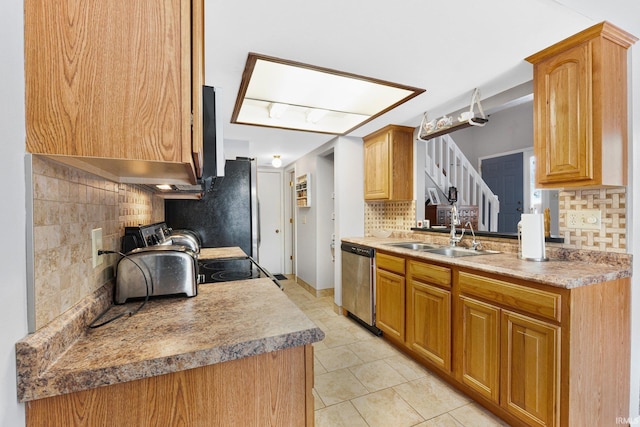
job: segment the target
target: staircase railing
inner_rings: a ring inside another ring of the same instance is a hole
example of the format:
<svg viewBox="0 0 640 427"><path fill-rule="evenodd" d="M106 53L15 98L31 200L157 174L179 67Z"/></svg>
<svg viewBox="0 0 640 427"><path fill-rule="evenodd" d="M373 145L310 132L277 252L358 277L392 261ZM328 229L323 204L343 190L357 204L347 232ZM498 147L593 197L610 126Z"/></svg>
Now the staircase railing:
<svg viewBox="0 0 640 427"><path fill-rule="evenodd" d="M453 139L447 134L426 141L426 160L425 173L443 193L447 194L449 186L455 186L458 191L458 205L477 205L479 209L478 229L482 231L497 231L498 217L500 206L497 196L493 194L480 175L459 148Z"/></svg>

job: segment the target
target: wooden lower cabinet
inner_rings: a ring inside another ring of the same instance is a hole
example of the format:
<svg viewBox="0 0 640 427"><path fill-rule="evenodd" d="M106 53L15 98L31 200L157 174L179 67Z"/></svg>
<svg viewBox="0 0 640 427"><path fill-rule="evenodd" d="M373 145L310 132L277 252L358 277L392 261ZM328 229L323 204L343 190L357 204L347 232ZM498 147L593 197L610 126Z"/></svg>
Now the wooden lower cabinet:
<svg viewBox="0 0 640 427"><path fill-rule="evenodd" d="M407 344L410 348L429 360L439 367L446 371L451 372L451 292L429 285L413 281L408 284L407 323Z"/></svg>
<svg viewBox="0 0 640 427"><path fill-rule="evenodd" d="M399 343L404 342L405 338L405 262L404 258L379 252L376 255L376 311L375 309L376 326L389 338Z"/></svg>
<svg viewBox="0 0 640 427"><path fill-rule="evenodd" d="M500 311L498 307L465 297L459 297L462 321L461 326L461 340L459 344L459 365L456 370L458 380L493 402L499 403L500 333Z"/></svg>
<svg viewBox="0 0 640 427"><path fill-rule="evenodd" d="M376 325L386 336L403 343L405 336L405 312L404 308L405 294L405 278L399 274L383 270L378 269L376 275Z"/></svg>
<svg viewBox="0 0 640 427"><path fill-rule="evenodd" d="M501 316L501 343L502 349L501 362L502 366L501 379L501 405L508 411L529 425L536 426L559 426L557 407L558 409L559 385L560 327L504 310Z"/></svg>
<svg viewBox="0 0 640 427"><path fill-rule="evenodd" d="M451 373L451 288L451 269L413 260L408 260L407 266L406 339L406 346L439 368Z"/></svg>
<svg viewBox="0 0 640 427"><path fill-rule="evenodd" d="M395 345L445 379L510 424L516 426L554 427L580 425L615 426L617 417L628 415L630 354L630 279L626 278L567 289L454 266L434 265L418 258L393 256L378 252L377 257L383 254L382 263L378 262L376 303L378 326Z"/></svg>
<svg viewBox="0 0 640 427"><path fill-rule="evenodd" d="M26 403L26 426L119 426L126 427L155 426L200 426L204 427L253 426L257 427L270 426L312 427L314 423L313 372L313 345L306 345L189 370L32 401Z"/></svg>

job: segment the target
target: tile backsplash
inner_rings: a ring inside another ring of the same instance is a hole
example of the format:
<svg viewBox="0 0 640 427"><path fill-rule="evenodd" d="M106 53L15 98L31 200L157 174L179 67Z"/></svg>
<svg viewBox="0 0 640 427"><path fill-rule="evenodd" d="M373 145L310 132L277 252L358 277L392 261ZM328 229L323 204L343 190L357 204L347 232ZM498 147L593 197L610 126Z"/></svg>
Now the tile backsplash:
<svg viewBox="0 0 640 427"><path fill-rule="evenodd" d="M104 255L103 263L96 268L92 267L91 238L91 229L102 228L104 249L119 250L125 226L162 221L164 217L164 201L138 186L115 183L49 159L34 155L32 159L33 207L33 240L32 244L34 301L30 301L30 308L35 314L35 330L42 327L114 277L115 255Z"/></svg>
<svg viewBox="0 0 640 427"><path fill-rule="evenodd" d="M559 194L559 233L565 240L563 247L573 249L604 251L627 253L626 212L626 187L610 187L603 188L562 190ZM570 228L567 223L567 210L595 209L601 211L601 220L602 224L599 230L589 230Z"/></svg>
<svg viewBox="0 0 640 427"><path fill-rule="evenodd" d="M365 202L365 236L372 236L371 232L376 228L380 228L393 231L407 231L416 226L416 206L415 201L409 201L387 202L382 201L380 202Z"/></svg>

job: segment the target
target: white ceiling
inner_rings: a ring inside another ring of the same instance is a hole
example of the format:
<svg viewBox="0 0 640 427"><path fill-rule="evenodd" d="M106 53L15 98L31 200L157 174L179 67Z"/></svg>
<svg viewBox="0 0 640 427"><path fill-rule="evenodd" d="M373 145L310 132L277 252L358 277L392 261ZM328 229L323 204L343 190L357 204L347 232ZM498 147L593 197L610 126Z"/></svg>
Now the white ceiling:
<svg viewBox="0 0 640 427"><path fill-rule="evenodd" d="M268 165L274 154L280 154L285 166L333 138L332 135L232 124L230 120L248 53L253 52L426 89L424 93L349 134L360 138L390 123L417 127L426 110L431 118L468 106L473 89L478 86L484 99L532 79L532 68L524 58L593 24L606 20L640 37L640 0L485 0L481 1L417 0L326 0L318 3L296 0L205 0L205 83L223 88L224 139L232 144L249 145L249 157L257 157L259 166Z"/></svg>

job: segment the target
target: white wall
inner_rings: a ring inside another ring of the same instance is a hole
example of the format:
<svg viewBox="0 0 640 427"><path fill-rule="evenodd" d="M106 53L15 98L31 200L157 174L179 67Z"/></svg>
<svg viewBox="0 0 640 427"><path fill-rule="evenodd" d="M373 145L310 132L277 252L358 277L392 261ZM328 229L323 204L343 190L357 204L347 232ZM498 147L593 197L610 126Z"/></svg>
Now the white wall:
<svg viewBox="0 0 640 427"><path fill-rule="evenodd" d="M634 253L633 264L631 316L631 371L630 378L631 382L630 399L630 418L637 418L640 423L640 252L640 225L637 221L638 216L636 213L640 212L640 198L635 190L636 198L633 189L640 189L640 48L640 44L636 43L631 49L631 66L629 72L631 84L631 103L629 114L632 133L629 143L630 169L630 185L627 192L629 210L627 218L635 218L636 222L630 220L628 225L629 247L628 252Z"/></svg>
<svg viewBox="0 0 640 427"><path fill-rule="evenodd" d="M342 306L341 289L341 252L339 248L342 238L349 237L364 237L364 178L363 141L359 138L340 137L335 145L334 154L335 200L335 208L336 218L335 222L336 244L334 303L338 306Z"/></svg>
<svg viewBox="0 0 640 427"><path fill-rule="evenodd" d="M334 189L334 158L332 149L331 154L323 155L319 155L317 159L317 171L315 180L317 223L317 234L316 238L317 246L317 279L315 285L316 289L325 289L334 287L334 262L331 249L331 238L335 231L335 221L331 219L335 206L333 195Z"/></svg>
<svg viewBox="0 0 640 427"><path fill-rule="evenodd" d="M310 196L310 207L304 208L296 208L295 216L296 220L296 275L313 287L317 287L317 231L317 206L318 198L316 189L317 187L317 154L309 154L296 161L295 166L295 171L296 177L305 174L310 174L310 184L308 189Z"/></svg>
<svg viewBox="0 0 640 427"><path fill-rule="evenodd" d="M456 143L474 167L477 168L479 158L495 154L503 153L521 149L533 147L533 102L528 102L502 110L489 116L489 122L483 127L470 127L451 134Z"/></svg>
<svg viewBox="0 0 640 427"><path fill-rule="evenodd" d="M24 425L24 405L17 403L16 379L15 342L27 335L26 293L25 198L24 156L25 127L24 107L23 0L4 0L0 6L0 39L2 56L0 77L0 144L2 151L0 158L0 182L4 183L3 190L4 205L0 211L0 223L4 226L3 233L6 244L0 248L0 271L2 272L0 286L2 297L0 301L0 339L0 426L17 426Z"/></svg>

